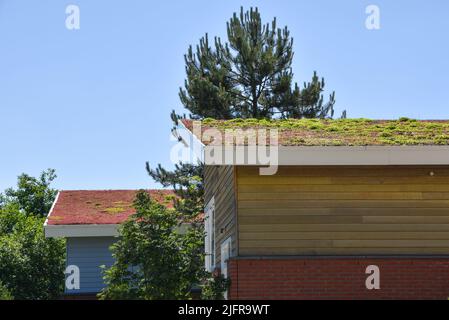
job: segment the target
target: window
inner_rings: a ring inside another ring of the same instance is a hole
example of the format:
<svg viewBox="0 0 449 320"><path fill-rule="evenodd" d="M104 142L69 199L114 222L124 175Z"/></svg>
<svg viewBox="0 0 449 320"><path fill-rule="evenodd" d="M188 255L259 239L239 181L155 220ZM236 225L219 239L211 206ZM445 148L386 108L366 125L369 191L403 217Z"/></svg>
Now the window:
<svg viewBox="0 0 449 320"><path fill-rule="evenodd" d="M231 256L231 250L232 238L230 237L223 242L222 243L220 247L221 259L221 274L226 278L228 278L228 260ZM228 292L227 290L224 294L224 298L228 301Z"/></svg>
<svg viewBox="0 0 449 320"><path fill-rule="evenodd" d="M214 268L215 262L215 241L214 236L215 238L214 229L214 210L215 212L214 198L212 198L206 206L205 211L205 231L206 235L205 240L205 267L207 271L212 272Z"/></svg>
<svg viewBox="0 0 449 320"><path fill-rule="evenodd" d="M228 267L227 269L228 264L227 262L228 260L231 256L231 237L228 237L221 245L221 252L220 250L221 256L221 271L222 275L226 278L228 277Z"/></svg>

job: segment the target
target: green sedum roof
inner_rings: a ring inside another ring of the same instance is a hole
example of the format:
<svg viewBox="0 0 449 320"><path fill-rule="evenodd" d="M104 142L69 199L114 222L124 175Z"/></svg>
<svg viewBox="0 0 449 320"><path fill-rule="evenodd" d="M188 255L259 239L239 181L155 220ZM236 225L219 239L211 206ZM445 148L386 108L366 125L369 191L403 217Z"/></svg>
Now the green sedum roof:
<svg viewBox="0 0 449 320"><path fill-rule="evenodd" d="M417 120L406 118L401 118L397 120L344 119L287 119L283 120L249 119L217 120L208 118L201 122L202 132L213 127L225 133L225 130L248 129L275 128L279 130L279 144L286 146L357 146L380 145L449 145L449 120ZM191 130L193 126L192 120L183 120L184 125Z"/></svg>

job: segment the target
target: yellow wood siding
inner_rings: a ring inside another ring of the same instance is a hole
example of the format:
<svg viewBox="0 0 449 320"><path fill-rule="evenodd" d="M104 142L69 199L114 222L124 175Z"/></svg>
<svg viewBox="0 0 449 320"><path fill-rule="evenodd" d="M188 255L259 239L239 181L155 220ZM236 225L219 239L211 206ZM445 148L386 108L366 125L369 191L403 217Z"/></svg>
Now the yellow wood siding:
<svg viewBox="0 0 449 320"><path fill-rule="evenodd" d="M275 176L260 176L257 167L237 167L238 226L239 234L239 255L312 255L316 254L333 255L370 254L449 254L449 166L412 166L302 167L281 167Z"/></svg>
<svg viewBox="0 0 449 320"><path fill-rule="evenodd" d="M235 190L235 179L234 172L235 170L233 166L206 166L204 180L206 186L205 193L205 201L206 205L214 196L215 206L215 262L216 266L219 266L221 261L220 250L221 243L231 236L232 236L232 240L231 247L233 256L237 255L237 226Z"/></svg>

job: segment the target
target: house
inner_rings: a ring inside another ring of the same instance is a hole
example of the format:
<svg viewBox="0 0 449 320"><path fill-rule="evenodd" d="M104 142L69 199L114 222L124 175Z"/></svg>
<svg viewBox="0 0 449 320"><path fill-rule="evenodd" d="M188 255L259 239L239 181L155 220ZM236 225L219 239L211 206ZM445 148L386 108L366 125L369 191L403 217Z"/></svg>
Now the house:
<svg viewBox="0 0 449 320"><path fill-rule="evenodd" d="M132 206L137 190L104 190L100 191L63 191L59 192L44 224L45 236L55 238L66 238L66 266L75 266L79 269L80 284L78 289L65 288L65 298L94 299L104 286L102 270L100 266L104 265L108 267L112 265L114 261L109 247L117 240L119 225L129 218L128 217L136 212ZM173 191L167 190L147 190L153 199L170 207L172 203Z"/></svg>
<svg viewBox="0 0 449 320"><path fill-rule="evenodd" d="M447 299L449 295L449 121L419 121L402 118L398 120L343 119L339 120L271 120L239 119L224 121L209 119L203 121L181 120L178 126L179 135L205 164L205 196L207 269L212 270L218 268L232 280L228 295L229 299ZM272 147L270 157L274 163L268 171L260 162L247 161L258 149ZM250 144L257 139L257 146Z"/></svg>

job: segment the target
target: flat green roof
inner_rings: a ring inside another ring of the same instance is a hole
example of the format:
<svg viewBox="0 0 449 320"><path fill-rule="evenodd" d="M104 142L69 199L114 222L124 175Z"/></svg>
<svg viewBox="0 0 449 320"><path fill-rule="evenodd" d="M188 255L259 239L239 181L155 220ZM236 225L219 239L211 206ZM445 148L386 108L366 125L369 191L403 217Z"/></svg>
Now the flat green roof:
<svg viewBox="0 0 449 320"><path fill-rule="evenodd" d="M223 133L227 130L232 132L238 129L279 129L279 144L285 146L365 146L388 145L449 145L449 120L416 120L403 117L397 120L346 119L289 119L269 120L247 119L217 120L208 118L201 121L202 132L213 127ZM184 119L183 123L190 131L193 127L193 121ZM209 143L200 138L205 144Z"/></svg>

